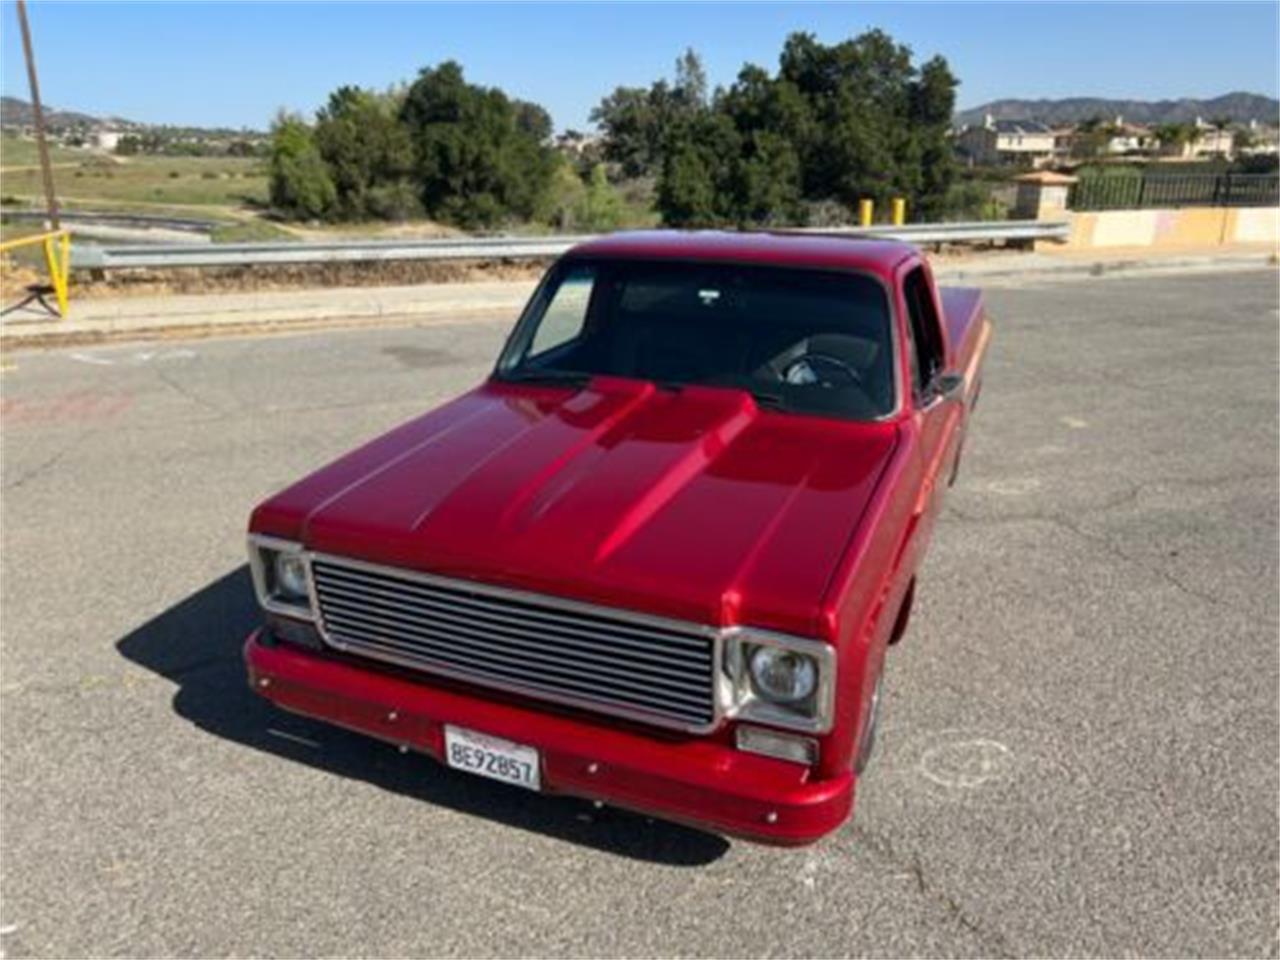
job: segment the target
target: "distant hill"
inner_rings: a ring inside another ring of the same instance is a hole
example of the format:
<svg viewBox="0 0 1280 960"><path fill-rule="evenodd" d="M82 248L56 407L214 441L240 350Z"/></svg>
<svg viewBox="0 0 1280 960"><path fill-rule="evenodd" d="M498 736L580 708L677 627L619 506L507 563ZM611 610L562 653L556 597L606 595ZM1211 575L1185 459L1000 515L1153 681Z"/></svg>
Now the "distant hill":
<svg viewBox="0 0 1280 960"><path fill-rule="evenodd" d="M249 129L191 127L142 123L114 116L101 117L74 111L57 109L46 105L44 111L47 126L54 133L100 128L107 128L138 133L149 131L172 137L190 136L216 138L241 137L262 137L262 132ZM0 98L0 128L24 127L33 124L33 108L29 102L16 97L4 96Z"/></svg>
<svg viewBox="0 0 1280 960"><path fill-rule="evenodd" d="M1280 123L1280 101L1256 94L1236 92L1209 99L1188 99L1152 101L1094 98L1038 99L1001 99L956 113L956 126L982 124L987 113L995 119L1022 120L1038 120L1051 125L1078 123L1096 116L1109 120L1121 115L1128 122L1150 125L1194 121L1197 116L1207 121L1224 116L1237 123L1247 123L1252 120L1272 125Z"/></svg>
<svg viewBox="0 0 1280 960"><path fill-rule="evenodd" d="M61 110L46 105L44 111L46 124L53 130L66 128L107 126L136 127L140 125L119 118L109 117L102 118L74 111ZM3 96L0 100L0 126L27 126L34 122L32 105L28 102L15 97Z"/></svg>

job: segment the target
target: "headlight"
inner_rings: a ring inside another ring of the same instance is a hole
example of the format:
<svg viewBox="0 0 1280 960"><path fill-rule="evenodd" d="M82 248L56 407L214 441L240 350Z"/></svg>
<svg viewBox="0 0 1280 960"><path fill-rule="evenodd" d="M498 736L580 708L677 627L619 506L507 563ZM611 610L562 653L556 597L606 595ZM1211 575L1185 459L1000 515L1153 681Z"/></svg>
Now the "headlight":
<svg viewBox="0 0 1280 960"><path fill-rule="evenodd" d="M825 642L749 628L734 628L725 633L724 673L729 716L775 726L820 733L830 730L833 720L836 661L834 648Z"/></svg>
<svg viewBox="0 0 1280 960"><path fill-rule="evenodd" d="M275 581L279 594L294 599L301 599L308 597L308 587L305 561L300 553L280 552L275 554Z"/></svg>
<svg viewBox="0 0 1280 960"><path fill-rule="evenodd" d="M262 607L269 612L314 621L311 605L310 574L307 555L299 544L274 538L250 534L248 545L250 564L257 596Z"/></svg>
<svg viewBox="0 0 1280 960"><path fill-rule="evenodd" d="M784 704L794 704L811 696L817 685L817 667L815 661L805 654L773 646L760 646L750 655L750 674L755 691L768 700Z"/></svg>

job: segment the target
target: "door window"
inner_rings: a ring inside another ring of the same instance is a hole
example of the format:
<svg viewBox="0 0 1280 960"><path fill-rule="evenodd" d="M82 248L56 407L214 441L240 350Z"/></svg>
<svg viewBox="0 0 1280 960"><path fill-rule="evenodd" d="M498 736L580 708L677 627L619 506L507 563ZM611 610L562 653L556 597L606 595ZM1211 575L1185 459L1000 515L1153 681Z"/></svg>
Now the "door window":
<svg viewBox="0 0 1280 960"><path fill-rule="evenodd" d="M939 322L929 284L922 267L917 267L908 274L904 283L904 297L908 310L910 345L910 363L913 389L917 398L924 397L935 379L942 371L944 364L942 340Z"/></svg>

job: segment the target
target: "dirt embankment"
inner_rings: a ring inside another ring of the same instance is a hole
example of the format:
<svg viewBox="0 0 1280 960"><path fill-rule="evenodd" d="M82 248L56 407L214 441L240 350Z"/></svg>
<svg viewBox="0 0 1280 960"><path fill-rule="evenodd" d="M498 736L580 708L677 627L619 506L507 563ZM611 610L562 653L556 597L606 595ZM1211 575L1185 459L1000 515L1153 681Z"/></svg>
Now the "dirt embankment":
<svg viewBox="0 0 1280 960"><path fill-rule="evenodd" d="M235 293L332 287L393 286L433 283L534 280L541 275L550 260L517 261L415 261L248 266L241 267L150 269L104 271L97 279L87 271L78 271L72 276L71 295L73 299L174 294ZM43 271L5 259L0 268L0 295L6 302L23 296L31 285L47 284Z"/></svg>

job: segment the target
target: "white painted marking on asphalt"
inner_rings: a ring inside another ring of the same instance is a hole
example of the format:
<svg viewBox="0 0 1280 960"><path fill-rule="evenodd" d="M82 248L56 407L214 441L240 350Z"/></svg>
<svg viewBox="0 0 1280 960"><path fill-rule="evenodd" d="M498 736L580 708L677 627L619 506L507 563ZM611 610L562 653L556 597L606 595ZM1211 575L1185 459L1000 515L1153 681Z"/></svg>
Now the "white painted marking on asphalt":
<svg viewBox="0 0 1280 960"><path fill-rule="evenodd" d="M942 786L950 788L972 789L1004 777L1012 767L1013 754L1009 748L998 741L982 738L976 738L942 744L925 751L917 767L922 776Z"/></svg>
<svg viewBox="0 0 1280 960"><path fill-rule="evenodd" d="M1083 419L1070 416L1064 416L1059 419L1063 424L1072 429L1085 429L1088 425L1087 421Z"/></svg>
<svg viewBox="0 0 1280 960"><path fill-rule="evenodd" d="M161 362L192 359L198 355L195 351L185 348L137 351L116 359L82 351L69 353L69 358L82 363L105 366L111 366L119 364L128 365L140 365L156 361Z"/></svg>
<svg viewBox="0 0 1280 960"><path fill-rule="evenodd" d="M13 923L0 926L0 936L10 935L18 930L18 925Z"/></svg>
<svg viewBox="0 0 1280 960"><path fill-rule="evenodd" d="M1025 477L1019 478L1015 477L1006 479L993 480L986 483L985 486L988 491L1002 496L1025 496L1039 489L1041 483L1039 479L1032 477Z"/></svg>
<svg viewBox="0 0 1280 960"><path fill-rule="evenodd" d="M70 358L79 362L96 365L114 365L115 361L105 358L98 357L88 354L77 352L73 352L69 354Z"/></svg>

